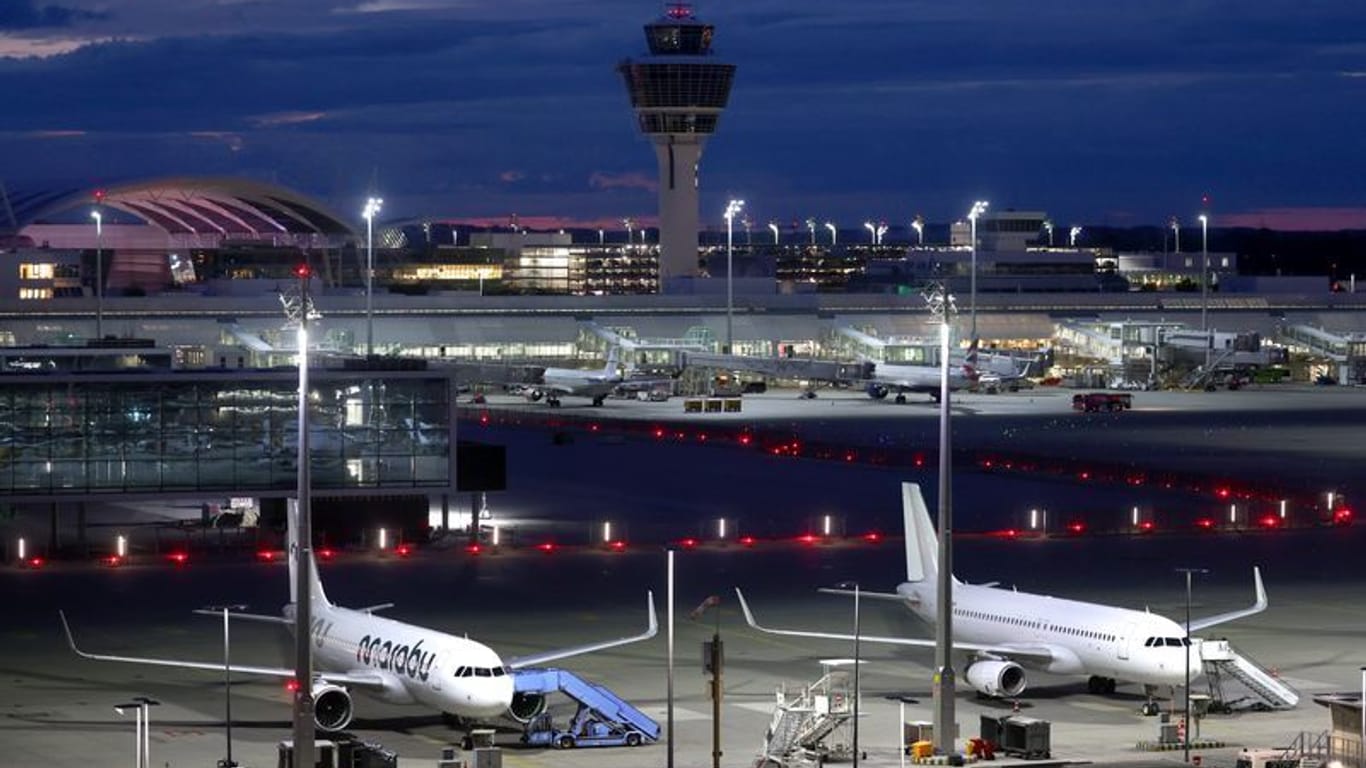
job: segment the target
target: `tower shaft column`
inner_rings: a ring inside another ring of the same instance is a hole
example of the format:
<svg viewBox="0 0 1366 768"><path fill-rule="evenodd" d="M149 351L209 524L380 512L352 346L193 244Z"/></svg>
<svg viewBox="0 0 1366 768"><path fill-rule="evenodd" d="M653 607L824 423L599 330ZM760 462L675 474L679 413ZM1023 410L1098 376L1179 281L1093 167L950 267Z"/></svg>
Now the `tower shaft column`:
<svg viewBox="0 0 1366 768"><path fill-rule="evenodd" d="M659 182L660 252L660 281L675 277L693 275L697 273L699 216L697 171L703 147L703 138L668 134L652 136L652 141L658 162Z"/></svg>

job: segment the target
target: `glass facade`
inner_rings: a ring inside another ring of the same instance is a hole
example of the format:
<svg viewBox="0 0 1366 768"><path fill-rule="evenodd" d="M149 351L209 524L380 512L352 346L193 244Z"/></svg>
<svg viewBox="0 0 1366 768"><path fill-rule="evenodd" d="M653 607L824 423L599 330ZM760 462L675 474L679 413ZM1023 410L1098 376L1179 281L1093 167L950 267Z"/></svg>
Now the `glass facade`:
<svg viewBox="0 0 1366 768"><path fill-rule="evenodd" d="M7 376L0 379L0 496L86 496L124 493L235 492L241 495L295 488L297 477L297 372L290 370L168 374ZM444 488L449 485L449 416L450 380L445 374L422 372L358 372L314 370L310 382L310 453L314 491Z"/></svg>
<svg viewBox="0 0 1366 768"><path fill-rule="evenodd" d="M726 106L735 68L732 64L630 62L621 67L634 108L640 109L696 108L718 110Z"/></svg>

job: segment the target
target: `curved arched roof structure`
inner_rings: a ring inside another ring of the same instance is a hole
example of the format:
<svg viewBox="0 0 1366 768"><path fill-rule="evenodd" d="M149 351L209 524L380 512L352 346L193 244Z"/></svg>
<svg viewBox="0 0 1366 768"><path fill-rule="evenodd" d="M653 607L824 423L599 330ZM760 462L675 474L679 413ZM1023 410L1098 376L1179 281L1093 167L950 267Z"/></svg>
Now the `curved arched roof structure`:
<svg viewBox="0 0 1366 768"><path fill-rule="evenodd" d="M344 220L315 200L281 186L248 179L228 177L168 177L115 184L102 188L72 189L29 193L9 192L0 199L0 232L18 232L27 226L80 209L98 205L124 213L172 235L212 235L249 238L282 235L316 235L353 238L358 235Z"/></svg>

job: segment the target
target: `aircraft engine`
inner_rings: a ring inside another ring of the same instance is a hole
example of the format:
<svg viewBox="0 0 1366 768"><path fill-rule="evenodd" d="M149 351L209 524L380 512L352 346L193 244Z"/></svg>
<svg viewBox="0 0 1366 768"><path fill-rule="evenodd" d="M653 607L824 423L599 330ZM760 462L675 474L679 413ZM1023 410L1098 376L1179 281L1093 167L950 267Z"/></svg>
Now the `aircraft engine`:
<svg viewBox="0 0 1366 768"><path fill-rule="evenodd" d="M970 685L984 695L996 697L1016 697L1026 689L1026 677L1024 669L1014 662L994 659L988 659L972 662L965 671L965 676Z"/></svg>
<svg viewBox="0 0 1366 768"><path fill-rule="evenodd" d="M315 724L322 731L333 732L342 730L351 722L353 714L352 700L347 690L339 686L323 683L314 687L312 692Z"/></svg>
<svg viewBox="0 0 1366 768"><path fill-rule="evenodd" d="M875 383L869 383L866 387L865 392L871 397L875 399L883 399L888 395L889 391L887 387L883 385Z"/></svg>
<svg viewBox="0 0 1366 768"><path fill-rule="evenodd" d="M545 694L535 693L516 692L513 697L511 704L508 709L507 714L510 718L522 724L527 724L544 712L547 704Z"/></svg>
<svg viewBox="0 0 1366 768"><path fill-rule="evenodd" d="M525 395L526 399L532 402L538 402L543 398L544 394L541 390L533 388L525 390Z"/></svg>

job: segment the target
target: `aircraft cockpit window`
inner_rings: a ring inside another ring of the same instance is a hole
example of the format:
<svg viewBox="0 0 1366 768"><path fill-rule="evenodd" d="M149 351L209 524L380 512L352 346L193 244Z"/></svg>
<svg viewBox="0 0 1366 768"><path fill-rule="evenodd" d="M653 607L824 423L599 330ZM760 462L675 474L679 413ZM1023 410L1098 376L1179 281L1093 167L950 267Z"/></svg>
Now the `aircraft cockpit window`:
<svg viewBox="0 0 1366 768"><path fill-rule="evenodd" d="M1157 638L1150 637L1145 640L1144 647L1152 647L1156 644Z"/></svg>
<svg viewBox="0 0 1366 768"><path fill-rule="evenodd" d="M464 676L468 668L464 666L459 666L453 673L453 677L459 678Z"/></svg>
<svg viewBox="0 0 1366 768"><path fill-rule="evenodd" d="M1184 637L1186 638L1181 638L1183 646L1187 646L1191 645L1191 642L1189 637Z"/></svg>
<svg viewBox="0 0 1366 768"><path fill-rule="evenodd" d="M491 677L493 672L488 668L475 668L475 675L478 677Z"/></svg>
<svg viewBox="0 0 1366 768"><path fill-rule="evenodd" d="M493 677L502 677L507 673L504 667L499 666L492 669L492 673Z"/></svg>
<svg viewBox="0 0 1366 768"><path fill-rule="evenodd" d="M1165 645L1171 647L1181 647L1181 643L1179 638L1172 638L1168 637L1170 638L1165 638Z"/></svg>

